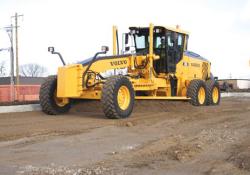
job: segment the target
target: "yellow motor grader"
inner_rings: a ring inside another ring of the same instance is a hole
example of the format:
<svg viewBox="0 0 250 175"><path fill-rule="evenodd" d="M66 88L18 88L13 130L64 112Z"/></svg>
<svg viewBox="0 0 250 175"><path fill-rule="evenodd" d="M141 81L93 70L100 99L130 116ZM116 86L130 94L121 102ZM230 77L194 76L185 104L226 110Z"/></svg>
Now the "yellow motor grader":
<svg viewBox="0 0 250 175"><path fill-rule="evenodd" d="M218 105L220 102L220 91L219 86L210 71L211 64L208 60L193 52L187 50L188 40L189 33L182 30L178 27L174 28L161 26L155 26L151 23L149 27L129 27L128 33L124 33L122 39L122 48L120 52L117 29L114 25L113 30L113 56L107 56L106 54L109 50L107 46L103 46L101 52L98 52L91 58L75 64L66 65L60 53L55 51L53 46L47 49L53 54L58 54L64 66L58 68L58 74L55 76L49 76L41 86L40 93L40 103L43 111L48 114L53 115L65 113L69 111L71 106L71 102L75 99L87 99L100 100L104 114L108 118L115 119L128 118L132 112L135 100L187 100L193 105L197 106L210 105Z"/></svg>

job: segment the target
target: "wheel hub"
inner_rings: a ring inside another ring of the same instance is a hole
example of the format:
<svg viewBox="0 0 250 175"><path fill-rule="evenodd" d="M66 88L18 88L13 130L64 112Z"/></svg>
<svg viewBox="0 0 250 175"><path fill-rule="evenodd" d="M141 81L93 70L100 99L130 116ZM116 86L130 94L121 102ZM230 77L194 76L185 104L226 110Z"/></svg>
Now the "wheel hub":
<svg viewBox="0 0 250 175"><path fill-rule="evenodd" d="M63 99L64 98L58 98L57 96L57 92L55 89L54 96L54 100L57 106L58 105L60 107L64 107L66 105Z"/></svg>
<svg viewBox="0 0 250 175"><path fill-rule="evenodd" d="M214 103L217 103L219 99L219 91L217 87L214 87L212 93L212 98Z"/></svg>
<svg viewBox="0 0 250 175"><path fill-rule="evenodd" d="M117 99L119 107L123 110L126 110L128 107L130 103L130 96L129 89L125 86L121 86L118 91Z"/></svg>
<svg viewBox="0 0 250 175"><path fill-rule="evenodd" d="M201 87L198 92L198 100L200 104L204 104L206 96L205 94L205 90L204 87Z"/></svg>

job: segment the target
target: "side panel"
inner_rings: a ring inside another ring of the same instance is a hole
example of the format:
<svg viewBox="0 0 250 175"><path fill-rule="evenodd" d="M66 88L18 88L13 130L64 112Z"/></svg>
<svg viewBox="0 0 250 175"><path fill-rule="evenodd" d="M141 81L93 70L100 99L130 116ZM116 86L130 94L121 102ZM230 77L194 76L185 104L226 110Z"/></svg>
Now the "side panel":
<svg viewBox="0 0 250 175"><path fill-rule="evenodd" d="M72 64L74 65L70 65L58 68L58 72L57 93L57 97L66 98L76 98L80 97L85 96L88 98L92 98L92 96L90 95L86 95L85 91L83 91L88 89L83 89L82 84L82 76L88 65L83 66L80 64ZM132 57L124 57L120 58L104 59L98 60L91 65L90 70L96 72L104 72L108 70L125 68L130 66L131 58ZM88 91L92 91L89 88Z"/></svg>
<svg viewBox="0 0 250 175"><path fill-rule="evenodd" d="M81 85L81 76L80 78L81 72L81 65L69 65L71 66L67 66L58 68L58 72L57 89L57 96L60 97L79 97L81 93L82 88Z"/></svg>
<svg viewBox="0 0 250 175"><path fill-rule="evenodd" d="M201 79L205 80L210 74L210 66L209 62L208 62L190 57L186 56L184 56L182 60L177 64L177 68L176 73L178 77L181 77L187 80L197 79Z"/></svg>
<svg viewBox="0 0 250 175"><path fill-rule="evenodd" d="M186 96L186 92L189 82L194 79L199 79L206 80L210 75L210 63L204 60L202 60L190 57L184 55L182 60L177 64L176 75L178 79L178 88L177 92L178 96Z"/></svg>
<svg viewBox="0 0 250 175"><path fill-rule="evenodd" d="M201 79L205 80L208 74L208 63L205 62L201 60L193 58L188 59L190 60L189 67L190 71L189 69L189 77L187 78L194 79Z"/></svg>
<svg viewBox="0 0 250 175"><path fill-rule="evenodd" d="M186 94L187 86L186 81L190 79L192 73L191 72L189 64L190 64L190 58L186 56L183 56L183 59L177 64L176 69L176 75L178 80L177 85L177 96L186 96Z"/></svg>

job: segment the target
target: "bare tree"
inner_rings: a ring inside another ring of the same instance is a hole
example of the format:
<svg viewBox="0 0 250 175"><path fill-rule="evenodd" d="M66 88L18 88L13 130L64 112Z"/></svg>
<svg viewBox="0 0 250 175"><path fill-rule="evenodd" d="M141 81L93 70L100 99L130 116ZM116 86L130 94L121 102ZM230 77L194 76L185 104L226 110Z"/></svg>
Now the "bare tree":
<svg viewBox="0 0 250 175"><path fill-rule="evenodd" d="M3 62L0 62L0 77L2 77L6 76L6 70L5 61L1 61Z"/></svg>
<svg viewBox="0 0 250 175"><path fill-rule="evenodd" d="M26 77L38 77L43 76L46 72L47 74L47 69L44 67L38 64L32 63L30 64L25 64L20 66L20 75Z"/></svg>

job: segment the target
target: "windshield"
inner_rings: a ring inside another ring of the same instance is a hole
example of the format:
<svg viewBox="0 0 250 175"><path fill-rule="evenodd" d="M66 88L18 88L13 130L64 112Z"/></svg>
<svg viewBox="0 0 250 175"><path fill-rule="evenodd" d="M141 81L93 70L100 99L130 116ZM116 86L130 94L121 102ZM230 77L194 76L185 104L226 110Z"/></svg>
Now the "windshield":
<svg viewBox="0 0 250 175"><path fill-rule="evenodd" d="M149 35L145 33L144 35L135 34L134 36L136 52L143 53L148 52L149 48L149 39L150 41ZM154 40L153 45L154 49L158 49L165 48L165 36L161 35L154 35L154 39L152 40Z"/></svg>
<svg viewBox="0 0 250 175"><path fill-rule="evenodd" d="M125 42L124 47L126 49L125 52L126 53L131 53L142 54L144 55L149 53L149 43L150 39L149 34L149 29L147 28L131 28L129 33L128 34L129 37L126 40L128 42ZM159 30L155 30L154 32L153 45L154 50L157 50L165 48L167 39L165 36L165 32L161 30L159 33ZM123 40L125 41L125 39Z"/></svg>

